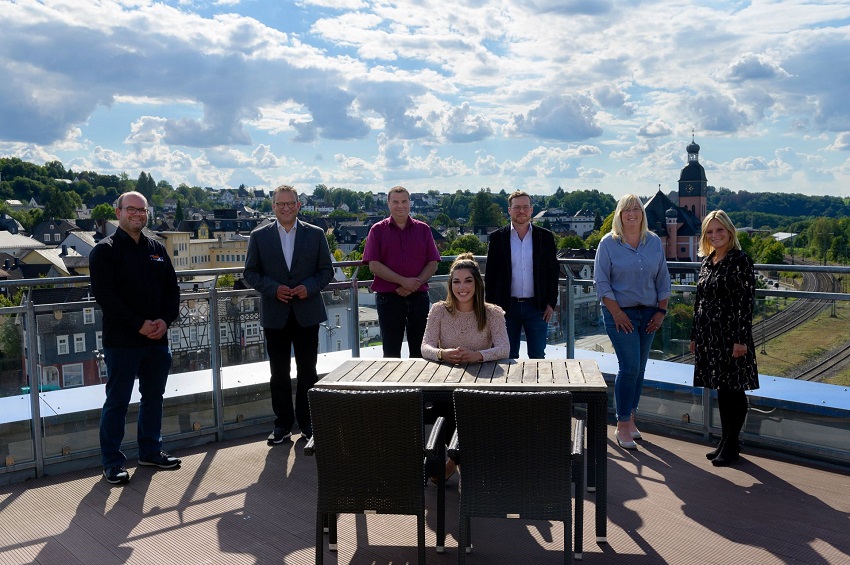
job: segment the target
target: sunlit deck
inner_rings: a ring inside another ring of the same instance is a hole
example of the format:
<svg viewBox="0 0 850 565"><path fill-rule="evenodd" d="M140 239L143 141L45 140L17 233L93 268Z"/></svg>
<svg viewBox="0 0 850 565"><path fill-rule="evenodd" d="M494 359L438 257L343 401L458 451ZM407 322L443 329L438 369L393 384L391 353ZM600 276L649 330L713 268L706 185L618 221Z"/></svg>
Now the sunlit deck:
<svg viewBox="0 0 850 565"><path fill-rule="evenodd" d="M131 484L118 488L104 482L97 467L0 487L0 564L220 563L313 564L316 473L314 458L303 456L304 441L268 447L262 435L176 451L183 460L182 468L173 472L131 467ZM772 453L747 448L738 467L715 469L704 457L707 445L647 432L638 452L623 451L613 443L613 429L608 427L609 503L608 544L596 544L593 528L593 492L586 499L584 562L590 564L829 564L850 563L850 480L846 473L775 458ZM469 564L560 564L563 530L560 524L498 520L473 522L474 550L468 557ZM342 516L338 553L325 552L325 563L399 564L416 562L415 519L411 517ZM451 479L447 495L447 545L444 555L434 552L436 489L428 486L427 563L456 563L458 478Z"/></svg>

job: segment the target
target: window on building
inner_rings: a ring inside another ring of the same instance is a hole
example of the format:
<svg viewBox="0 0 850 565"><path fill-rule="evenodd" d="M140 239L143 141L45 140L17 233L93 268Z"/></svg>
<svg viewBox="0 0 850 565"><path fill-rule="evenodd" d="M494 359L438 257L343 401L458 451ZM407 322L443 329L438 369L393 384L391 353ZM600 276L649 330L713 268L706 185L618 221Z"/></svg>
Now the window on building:
<svg viewBox="0 0 850 565"><path fill-rule="evenodd" d="M75 387L83 385L83 366L80 362L75 364L62 365L63 379L63 388Z"/></svg>
<svg viewBox="0 0 850 565"><path fill-rule="evenodd" d="M260 328L258 322L247 322L245 325L245 330L244 335L247 337L258 337L260 333Z"/></svg>
<svg viewBox="0 0 850 565"><path fill-rule="evenodd" d="M42 374L41 379L42 387L44 388L59 389L59 372L56 367L48 366L41 369Z"/></svg>
<svg viewBox="0 0 850 565"><path fill-rule="evenodd" d="M61 241L61 234L57 234L59 233L55 234L54 235L54 241L57 242Z"/></svg>
<svg viewBox="0 0 850 565"><path fill-rule="evenodd" d="M57 336L57 354L61 355L65 355L69 353L69 336L65 335L63 336Z"/></svg>
<svg viewBox="0 0 850 565"><path fill-rule="evenodd" d="M95 333L96 345L96 349L102 351L103 349L102 331L96 331Z"/></svg>
<svg viewBox="0 0 850 565"><path fill-rule="evenodd" d="M99 371L99 378L104 379L108 378L108 374L105 362L102 361L98 363Z"/></svg>
<svg viewBox="0 0 850 565"><path fill-rule="evenodd" d="M181 341L181 337L180 330L176 328L172 328L169 332L170 332L170 343L172 348L179 348Z"/></svg>
<svg viewBox="0 0 850 565"><path fill-rule="evenodd" d="M83 308L83 318L84 324L89 325L95 323L94 308L93 307L89 308Z"/></svg>
<svg viewBox="0 0 850 565"><path fill-rule="evenodd" d="M86 352L85 334L81 333L79 334L74 334L74 353Z"/></svg>
<svg viewBox="0 0 850 565"><path fill-rule="evenodd" d="M336 315L335 316L335 326L339 327L340 325L340 315L338 314Z"/></svg>
<svg viewBox="0 0 850 565"><path fill-rule="evenodd" d="M220 335L220 340L223 344L224 343L228 340L228 327L226 323L223 323L219 325Z"/></svg>
<svg viewBox="0 0 850 565"><path fill-rule="evenodd" d="M336 339L336 351L341 351L342 341L338 339L337 341Z"/></svg>

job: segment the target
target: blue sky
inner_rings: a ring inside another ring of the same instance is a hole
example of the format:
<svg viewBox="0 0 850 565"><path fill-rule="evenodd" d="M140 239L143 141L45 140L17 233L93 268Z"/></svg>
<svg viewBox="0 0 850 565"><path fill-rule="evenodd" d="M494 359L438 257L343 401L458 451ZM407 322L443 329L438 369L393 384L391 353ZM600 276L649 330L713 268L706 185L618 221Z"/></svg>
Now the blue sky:
<svg viewBox="0 0 850 565"><path fill-rule="evenodd" d="M59 159L68 168L137 177L143 170L174 185L271 188L285 182L309 193L316 184L377 192L400 183L413 191L514 190L545 194L556 190L596 189L616 196L674 190L693 131L710 185L739 190L850 196L850 3L845 1L473 0L368 1L364 0L173 0L159 3L141 0L0 0L0 154L39 163Z"/></svg>

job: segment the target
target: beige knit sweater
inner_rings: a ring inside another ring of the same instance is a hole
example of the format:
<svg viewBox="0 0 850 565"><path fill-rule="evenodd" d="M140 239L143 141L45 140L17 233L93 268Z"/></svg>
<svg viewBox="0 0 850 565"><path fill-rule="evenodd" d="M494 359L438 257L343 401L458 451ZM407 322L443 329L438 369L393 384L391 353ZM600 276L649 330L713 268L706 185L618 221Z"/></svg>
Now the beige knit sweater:
<svg viewBox="0 0 850 565"><path fill-rule="evenodd" d="M481 352L485 361L504 359L508 357L510 349L505 323L504 312L499 306L487 303L485 305L487 312L487 325L483 331L478 330L476 318L474 312L461 312L449 313L443 301L431 305L421 349L423 358L436 361L438 349L449 349L463 346L469 349Z"/></svg>

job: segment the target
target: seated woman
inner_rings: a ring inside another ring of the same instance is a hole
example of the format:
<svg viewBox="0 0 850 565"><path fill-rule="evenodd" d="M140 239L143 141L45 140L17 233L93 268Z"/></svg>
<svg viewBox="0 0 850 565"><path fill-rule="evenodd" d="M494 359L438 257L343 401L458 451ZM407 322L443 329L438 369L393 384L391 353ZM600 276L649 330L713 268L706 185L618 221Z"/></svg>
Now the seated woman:
<svg viewBox="0 0 850 565"><path fill-rule="evenodd" d="M422 357L428 360L455 363L481 362L507 359L510 349L503 310L498 306L484 302L484 283L477 263L471 253L465 253L458 256L451 266L449 280L449 291L444 301L433 304L430 310L421 349ZM436 415L445 417L449 438L454 431L454 411L451 402L445 404L436 402L433 409ZM446 465L446 480L455 473L455 462L449 459Z"/></svg>
<svg viewBox="0 0 850 565"><path fill-rule="evenodd" d="M509 356L509 345L503 311L499 306L484 302L484 283L477 263L471 253L465 253L458 256L451 266L449 280L449 291L445 300L431 305L422 345L422 355L425 359L455 363L480 362L504 359Z"/></svg>

